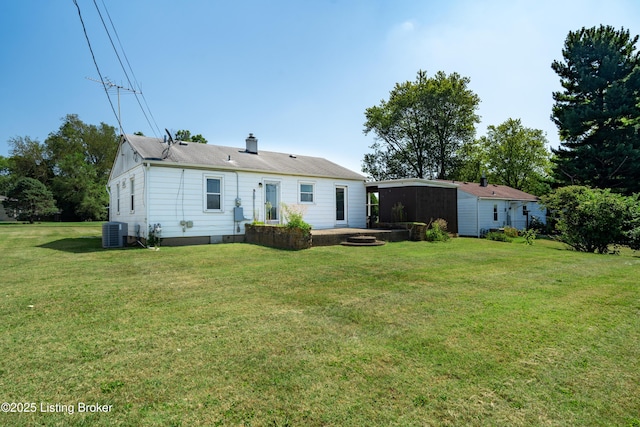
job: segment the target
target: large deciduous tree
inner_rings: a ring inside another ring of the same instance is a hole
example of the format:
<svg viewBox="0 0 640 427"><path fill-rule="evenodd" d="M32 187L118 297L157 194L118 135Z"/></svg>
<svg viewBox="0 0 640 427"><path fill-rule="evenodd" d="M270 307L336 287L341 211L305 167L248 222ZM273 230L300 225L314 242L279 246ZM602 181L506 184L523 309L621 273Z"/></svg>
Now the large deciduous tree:
<svg viewBox="0 0 640 427"><path fill-rule="evenodd" d="M39 141L28 136L23 137L18 136L9 138L8 142L10 147L10 157L8 163L9 171L16 177L27 177L39 180L46 185L50 182L53 177L53 169L46 152L46 147Z"/></svg>
<svg viewBox="0 0 640 427"><path fill-rule="evenodd" d="M587 185L600 188L611 188L616 192L629 193L640 191L640 58L636 48L638 36L632 37L627 29L617 30L610 26L599 26L568 33L562 53L563 61L554 61L551 68L559 75L563 91L555 92L552 118L559 130L561 145L555 152L555 179L561 183Z"/></svg>
<svg viewBox="0 0 640 427"><path fill-rule="evenodd" d="M487 172L496 183L503 184L524 191L536 194L540 193L544 180L548 178L550 166L550 154L546 147L548 142L542 130L524 127L519 119L509 119L497 126L492 125L488 127L487 135L480 138L480 143L486 153L487 165Z"/></svg>
<svg viewBox="0 0 640 427"><path fill-rule="evenodd" d="M101 220L106 218L108 199L105 186L116 154L119 140L115 127L102 123L98 126L85 124L76 114L70 114L65 117L58 131L49 135L45 142L48 158L54 169L54 176L51 187L65 220Z"/></svg>
<svg viewBox="0 0 640 427"><path fill-rule="evenodd" d="M377 141L370 147L375 151L364 156L363 171L375 179L387 179L411 177L426 178L447 178L456 161L455 154L463 144L473 140L475 133L475 125L480 120L476 113L480 100L467 86L471 80L456 73L448 75L441 71L430 79L424 71L419 71L415 82L397 83L391 92L388 101L382 100L379 105L366 109L365 113L366 119L364 133L374 132Z"/></svg>

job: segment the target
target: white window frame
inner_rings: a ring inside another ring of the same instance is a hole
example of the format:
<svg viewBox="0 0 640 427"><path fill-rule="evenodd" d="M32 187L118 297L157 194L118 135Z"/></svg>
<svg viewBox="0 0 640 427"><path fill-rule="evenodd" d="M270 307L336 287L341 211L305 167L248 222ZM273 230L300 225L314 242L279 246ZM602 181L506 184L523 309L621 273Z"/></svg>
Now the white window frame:
<svg viewBox="0 0 640 427"><path fill-rule="evenodd" d="M130 211L132 214L135 213L135 176L131 176L133 177L130 177Z"/></svg>
<svg viewBox="0 0 640 427"><path fill-rule="evenodd" d="M316 187L315 182L307 181L299 181L298 184L298 203L301 204L307 204L311 205L316 203L316 195L315 197L316 191L315 192ZM311 201L306 201L302 200L302 197L303 193L306 194L311 194ZM305 185L311 186L311 192L303 192L302 190L302 186Z"/></svg>
<svg viewBox="0 0 640 427"><path fill-rule="evenodd" d="M206 212L217 213L224 212L224 181L223 176L217 175L203 175L203 211ZM208 194L219 194L220 198L220 205L219 209L207 209L207 198ZM207 193L207 181L210 179L214 179L219 180L220 184L220 193Z"/></svg>

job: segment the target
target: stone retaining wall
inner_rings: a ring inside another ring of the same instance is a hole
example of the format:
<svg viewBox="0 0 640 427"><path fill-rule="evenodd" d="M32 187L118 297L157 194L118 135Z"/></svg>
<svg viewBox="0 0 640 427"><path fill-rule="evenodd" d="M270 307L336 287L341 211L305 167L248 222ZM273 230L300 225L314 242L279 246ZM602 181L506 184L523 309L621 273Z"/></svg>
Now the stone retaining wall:
<svg viewBox="0 0 640 427"><path fill-rule="evenodd" d="M282 249L298 250L311 248L312 242L312 237L310 233L307 233L300 229L295 228L291 229L286 227L278 226L245 224L245 242L255 244Z"/></svg>

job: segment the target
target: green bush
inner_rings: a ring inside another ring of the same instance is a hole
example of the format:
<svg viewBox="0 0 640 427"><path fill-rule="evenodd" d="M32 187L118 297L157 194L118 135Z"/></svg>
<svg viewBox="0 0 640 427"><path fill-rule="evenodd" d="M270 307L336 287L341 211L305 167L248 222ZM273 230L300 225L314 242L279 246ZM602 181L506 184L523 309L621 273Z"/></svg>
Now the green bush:
<svg viewBox="0 0 640 427"><path fill-rule="evenodd" d="M518 237L519 233L519 230L513 227L508 226L504 228L504 234L511 238L513 238Z"/></svg>
<svg viewBox="0 0 640 427"><path fill-rule="evenodd" d="M283 203L282 207L286 221L285 227L292 229L299 229L303 231L305 235L310 233L312 226L303 220L304 207L299 205L287 205Z"/></svg>
<svg viewBox="0 0 640 427"><path fill-rule="evenodd" d="M490 232L486 233L485 238L489 240L505 242L512 242L512 238L511 238L504 233L503 232L499 232L493 231L494 232Z"/></svg>
<svg viewBox="0 0 640 427"><path fill-rule="evenodd" d="M432 242L440 242L449 241L450 237L447 231L447 224L446 220L440 218L433 221L430 225L425 234L425 240Z"/></svg>
<svg viewBox="0 0 640 427"><path fill-rule="evenodd" d="M638 196L632 197L626 197L620 194L613 193L608 189L593 189L581 186L570 186L560 188L553 193L543 197L543 202L550 211L561 241L578 251L602 253L617 253L619 245L628 245L635 249L640 249L640 211Z"/></svg>
<svg viewBox="0 0 640 427"><path fill-rule="evenodd" d="M537 234L535 229L530 228L522 233L522 235L525 241L525 244L529 246L533 245Z"/></svg>
<svg viewBox="0 0 640 427"><path fill-rule="evenodd" d="M632 249L636 250L640 250L640 193L628 198L627 199L629 207L629 218L625 232L625 237L626 237L628 246Z"/></svg>

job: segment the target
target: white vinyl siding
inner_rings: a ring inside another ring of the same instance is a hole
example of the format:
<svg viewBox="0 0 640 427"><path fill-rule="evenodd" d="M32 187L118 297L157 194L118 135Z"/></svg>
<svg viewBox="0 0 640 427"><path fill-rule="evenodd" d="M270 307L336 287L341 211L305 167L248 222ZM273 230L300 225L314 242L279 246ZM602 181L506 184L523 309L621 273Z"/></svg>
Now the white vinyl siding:
<svg viewBox="0 0 640 427"><path fill-rule="evenodd" d="M247 172L217 171L201 169L162 167L152 164L148 168L140 162L137 167L118 177L113 177L110 184L112 189L113 220L128 222L130 235L134 235L137 225L143 238L147 236L149 225L162 224L162 238L208 236L219 236L244 234L244 222L235 223L233 209L238 198L244 210L244 217L265 222L265 187L267 182L279 182L280 202L289 205L299 205L303 207L303 219L315 229L334 228L336 224L335 186L347 186L346 216L350 226L362 228L366 227L366 194L363 182L322 178L305 179L299 176L293 176ZM115 214L117 184L121 186L124 178L129 186L131 177L135 177L135 214L129 213L128 190L123 195L122 210L117 218ZM209 194L219 196L220 209L207 211L207 178L219 180L219 191L216 185ZM300 203L300 183L313 185L313 203ZM193 227L184 227L180 222L191 223Z"/></svg>

